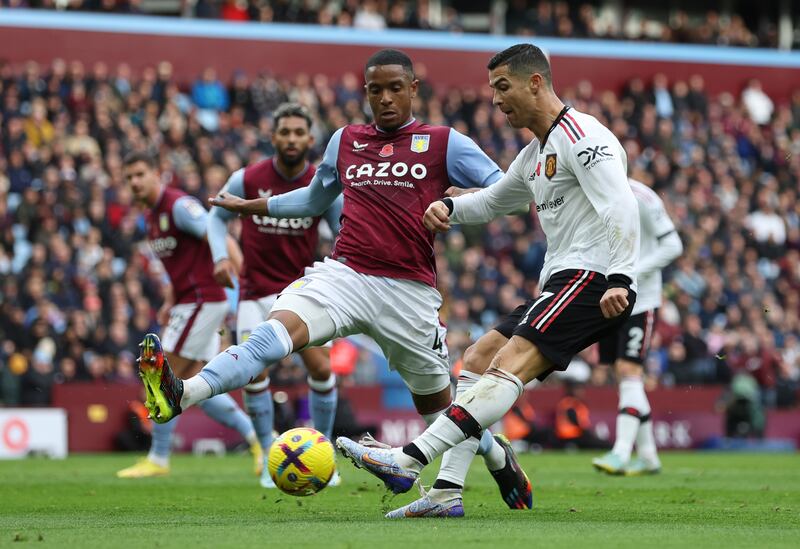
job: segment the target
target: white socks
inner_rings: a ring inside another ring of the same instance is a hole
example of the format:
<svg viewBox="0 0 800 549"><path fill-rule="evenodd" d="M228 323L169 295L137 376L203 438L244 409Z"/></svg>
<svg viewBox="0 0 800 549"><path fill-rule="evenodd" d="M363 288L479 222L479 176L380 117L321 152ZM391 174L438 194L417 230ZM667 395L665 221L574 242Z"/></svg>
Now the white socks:
<svg viewBox="0 0 800 549"><path fill-rule="evenodd" d="M478 435L482 429L491 425L503 417L522 393L523 385L519 379L512 375L497 369L489 369L483 377L471 388L457 398L455 404L449 408L443 417L439 417L432 425L413 442L426 458L429 463L450 448L471 437Z"/></svg>
<svg viewBox="0 0 800 549"><path fill-rule="evenodd" d="M479 447L479 441L473 437L469 438L444 453L437 480L444 480L463 487L470 466ZM487 429L483 435L491 444L489 449L483 456L487 466L491 472L505 467L505 451L491 436ZM470 371L462 371L459 377L456 392L456 401L483 377Z"/></svg>
<svg viewBox="0 0 800 549"><path fill-rule="evenodd" d="M199 375L196 375L183 382L184 391L180 403L181 409L184 411L191 406L211 397L212 395L212 389L208 382Z"/></svg>
<svg viewBox="0 0 800 549"><path fill-rule="evenodd" d="M636 439L636 447L638 456L647 462L651 466L660 466L660 461L658 457L656 441L655 439L652 419L640 424Z"/></svg>
<svg viewBox="0 0 800 549"><path fill-rule="evenodd" d="M619 385L619 413L617 417L616 434L616 440L612 452L621 458L623 462L629 462L634 443L641 428L647 425L652 435L652 424L649 420L642 425L641 418L648 419L651 409L644 388L643 380L639 377L635 378L628 377L622 379ZM651 436L652 444L652 451L655 451L654 440ZM645 440L648 435L644 434Z"/></svg>

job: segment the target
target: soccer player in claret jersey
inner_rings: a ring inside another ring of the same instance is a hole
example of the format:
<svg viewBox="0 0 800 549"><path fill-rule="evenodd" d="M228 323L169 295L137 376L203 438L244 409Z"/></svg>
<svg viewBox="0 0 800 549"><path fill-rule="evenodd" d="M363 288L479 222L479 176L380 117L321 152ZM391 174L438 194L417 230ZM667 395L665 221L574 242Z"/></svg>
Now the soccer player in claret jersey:
<svg viewBox="0 0 800 549"><path fill-rule="evenodd" d="M258 325L266 319L281 290L303 274L304 269L315 260L321 216L311 216L283 219L257 214L242 218L241 240L243 263L239 279L239 299L236 328L237 342L244 342ZM306 159L313 141L310 116L301 105L286 103L274 112L272 142L277 154L232 174L222 192L249 200L279 194L307 186L311 181L316 170ZM336 377L331 372L327 347L309 347L299 352L309 373L311 415L316 429L331 439L337 399ZM266 369L244 388L244 405L252 419L262 447L266 450L271 447L274 422L273 398L269 386L268 369ZM226 286L231 285L233 267L228 256L226 243L227 223L235 214L220 207L212 207L208 220L208 233L217 281ZM323 215L334 234L338 232L341 203L338 199ZM260 484L268 489L275 486L265 465L261 473ZM340 476L336 473L329 484L338 485Z"/></svg>
<svg viewBox="0 0 800 549"><path fill-rule="evenodd" d="M614 135L595 118L565 106L553 90L549 61L538 47L521 43L494 56L488 65L494 104L504 112L513 128L530 128L535 138L521 151L501 181L480 191L432 202L422 221L431 231L447 231L452 223L483 223L533 201L549 245L540 278L542 294L511 314L513 328L506 343L497 351L484 375L420 436L403 448L385 449L365 446L340 436L336 444L356 463L399 491L409 488L424 466L456 444L476 445L486 427L501 419L523 392L524 385L535 378L542 379L554 370L565 370L574 354L616 330L627 319L635 302L636 266L639 244L638 206L626 178L626 153ZM425 497L389 515L407 516L424 504Z"/></svg>
<svg viewBox="0 0 800 549"><path fill-rule="evenodd" d="M163 185L154 159L146 154L132 153L124 159L124 175L136 200L147 208L146 221L149 246L164 265L171 284L168 297L158 315L159 322L163 327L163 344L164 360L169 360L177 376L185 378L196 374L203 362L207 361L220 350L219 330L227 314L229 307L223 288L214 280L211 256L206 238L206 222L207 212L199 201L180 190ZM208 416L226 426L235 429L249 442L256 466L263 462L261 449L251 420L228 394L220 394L203 402L200 406ZM177 420L154 425L150 452L147 457L131 467L118 471L117 476L123 478L138 478L164 475L168 473L172 436ZM236 253L240 253L233 239L227 242ZM152 404L153 394L147 393L147 402ZM150 349L144 347L141 351L148 357Z"/></svg>
<svg viewBox="0 0 800 549"><path fill-rule="evenodd" d="M661 271L681 254L683 249L680 238L659 196L651 189L642 183L631 179L630 184L638 203L641 229L640 258L636 266L638 285L637 299L631 315L617 333L609 335L599 342L600 359L601 365L614 365L619 386L619 402L616 426L616 440L612 451L593 460L594 467L610 474L640 475L658 473L661 467L658 456L651 418L651 408L644 389L643 365L649 349L657 311L661 303L662 289ZM631 453L635 442L637 449L637 458L631 461Z"/></svg>
<svg viewBox="0 0 800 549"><path fill-rule="evenodd" d="M248 200L222 193L211 202L234 212L285 218L321 215L342 193L344 197L341 228L332 257L307 269L304 276L285 287L272 309L269 320L259 325L245 342L231 347L211 361L197 376L184 382L174 376L165 361L141 362L150 373L144 380L150 390L161 397L149 405L156 421L166 421L186 408L211 396L246 385L258 376L265 366L309 345L318 345L340 336L362 333L373 338L410 389L417 410L430 425L451 403L446 331L437 314L442 300L437 288L432 234L420 221L428 204L442 196L448 186L483 187L499 180L503 173L470 139L448 127L429 126L414 119L410 107L418 86L409 57L396 50L380 50L368 60L365 68L366 92L375 124L347 126L336 131L328 143L324 156L309 186L282 195ZM486 431L478 447L500 489L502 497L510 508L530 508L532 488L514 455ZM432 491L432 505L417 511L420 516L463 516L462 488L475 446L457 447L443 458L442 475ZM407 491L415 480L409 476L407 485L391 486L396 491ZM148 334L145 341L157 345L157 337Z"/></svg>

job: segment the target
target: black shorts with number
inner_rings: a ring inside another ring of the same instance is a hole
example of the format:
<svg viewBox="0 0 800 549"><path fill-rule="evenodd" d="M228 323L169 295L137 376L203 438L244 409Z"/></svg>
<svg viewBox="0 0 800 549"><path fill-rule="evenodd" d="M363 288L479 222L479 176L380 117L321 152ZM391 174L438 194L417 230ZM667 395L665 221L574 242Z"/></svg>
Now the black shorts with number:
<svg viewBox="0 0 800 549"><path fill-rule="evenodd" d="M656 317L656 310L651 310L630 316L617 332L606 336L599 343L599 358L601 364L613 364L618 358L643 365L649 351Z"/></svg>
<svg viewBox="0 0 800 549"><path fill-rule="evenodd" d="M538 377L542 379L555 370L565 370L575 354L610 334L615 334L621 325L627 320L634 305L636 296L634 292L629 292L627 309L619 316L609 320L604 317L600 308L600 300L607 289L607 280L603 274L586 270L565 270L553 274L547 282L538 298L532 299L516 309L494 328L508 339L515 334L534 343L542 354L554 364L553 369Z"/></svg>

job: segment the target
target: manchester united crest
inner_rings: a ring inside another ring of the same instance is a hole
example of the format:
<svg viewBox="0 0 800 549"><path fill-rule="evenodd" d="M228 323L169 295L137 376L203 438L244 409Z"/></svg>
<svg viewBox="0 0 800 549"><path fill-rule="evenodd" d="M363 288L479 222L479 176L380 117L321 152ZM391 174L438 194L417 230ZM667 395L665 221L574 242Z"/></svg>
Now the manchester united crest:
<svg viewBox="0 0 800 549"><path fill-rule="evenodd" d="M556 174L557 166L557 154L549 154L546 156L545 169L545 176L550 180Z"/></svg>

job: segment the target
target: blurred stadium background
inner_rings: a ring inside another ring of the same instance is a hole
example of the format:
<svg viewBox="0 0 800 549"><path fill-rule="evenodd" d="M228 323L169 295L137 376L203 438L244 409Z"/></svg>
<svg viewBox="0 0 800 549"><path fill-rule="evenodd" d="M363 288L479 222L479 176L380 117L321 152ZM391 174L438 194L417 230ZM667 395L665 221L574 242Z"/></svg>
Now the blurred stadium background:
<svg viewBox="0 0 800 549"><path fill-rule="evenodd" d="M231 172L270 153L271 111L284 100L298 101L313 110L317 159L333 130L347 123L368 121L361 67L371 51L391 45L411 54L422 83L414 114L431 123L448 124L471 136L505 169L530 136L509 129L502 113L492 108L484 67L490 55L526 37L552 55L556 91L569 104L606 122L626 147L632 176L650 185L663 197L683 239L686 254L665 272L665 300L646 370L658 440L663 448L732 447L795 449L800 441L800 186L800 7L791 0L662 1L604 0L595 2L500 0L0 0L0 456L112 450L121 446L120 433L147 430L146 421L133 421L140 390L132 352L144 333L154 330L165 275L143 242L143 219L122 179L121 156L134 149L156 152L167 181L202 199L216 192ZM436 243L454 372L465 347L534 292L546 247L534 214L456 230ZM411 439L423 425L414 412L407 391L369 341L357 338L336 342L332 360L345 389L339 426L368 426L393 445ZM617 392L611 374L596 367L597 355L589 349L568 372L592 418L589 429L603 440L613 436ZM564 388L558 379L531 389L506 428L529 439L553 426ZM308 420L302 364L288 359L273 371L280 430ZM192 409L178 427L178 447L189 451L198 440L219 439L230 447L237 439Z"/></svg>

